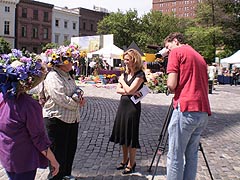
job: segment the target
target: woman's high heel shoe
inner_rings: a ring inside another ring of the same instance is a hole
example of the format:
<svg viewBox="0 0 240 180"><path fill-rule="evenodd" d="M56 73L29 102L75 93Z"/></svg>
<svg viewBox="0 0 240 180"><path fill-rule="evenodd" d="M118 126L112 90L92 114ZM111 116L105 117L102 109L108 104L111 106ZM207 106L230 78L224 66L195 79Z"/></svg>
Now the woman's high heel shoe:
<svg viewBox="0 0 240 180"><path fill-rule="evenodd" d="M126 168L126 167L128 163L129 159L125 162L127 163L122 163L121 161L120 165L115 169L119 170L123 170L122 169Z"/></svg>
<svg viewBox="0 0 240 180"><path fill-rule="evenodd" d="M129 167L127 166L122 173L123 174L130 174L135 172L136 163L131 167Z"/></svg>

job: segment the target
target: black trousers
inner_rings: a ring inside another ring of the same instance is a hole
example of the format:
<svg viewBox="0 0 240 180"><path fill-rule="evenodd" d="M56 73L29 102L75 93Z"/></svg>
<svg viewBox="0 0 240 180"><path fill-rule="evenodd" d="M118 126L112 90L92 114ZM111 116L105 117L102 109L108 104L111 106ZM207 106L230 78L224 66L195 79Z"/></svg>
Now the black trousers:
<svg viewBox="0 0 240 180"><path fill-rule="evenodd" d="M73 162L76 151L77 146L78 128L78 124L80 123L71 123L73 124L66 123L57 118L44 118L46 128L49 138L52 142L51 149L60 165L59 172L57 175L52 178L52 180L61 180L65 176L69 176L71 175L72 167Z"/></svg>

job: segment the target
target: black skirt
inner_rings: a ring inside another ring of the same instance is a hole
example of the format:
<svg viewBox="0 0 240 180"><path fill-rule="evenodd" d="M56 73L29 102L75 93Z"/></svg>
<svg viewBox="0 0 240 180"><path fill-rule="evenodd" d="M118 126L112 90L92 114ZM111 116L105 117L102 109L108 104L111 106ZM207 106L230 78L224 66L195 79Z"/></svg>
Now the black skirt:
<svg viewBox="0 0 240 180"><path fill-rule="evenodd" d="M110 139L111 142L118 143L121 145L126 145L127 147L136 148L140 148L139 139L139 125L141 110L141 104L140 102L136 104L133 103L130 98L131 96L122 95L120 101L117 112L112 132Z"/></svg>

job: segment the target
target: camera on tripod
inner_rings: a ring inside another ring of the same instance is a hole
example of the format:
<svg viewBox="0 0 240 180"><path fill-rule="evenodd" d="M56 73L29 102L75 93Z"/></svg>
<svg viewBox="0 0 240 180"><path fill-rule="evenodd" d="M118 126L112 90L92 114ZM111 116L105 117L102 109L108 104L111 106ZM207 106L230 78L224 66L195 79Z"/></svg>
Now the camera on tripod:
<svg viewBox="0 0 240 180"><path fill-rule="evenodd" d="M150 69L153 73L156 72L162 71L164 72L166 71L167 63L168 49L164 48L160 47L162 46L151 45L146 46L151 49L157 50L158 51L155 55L156 60L153 62L148 62L147 64L147 68Z"/></svg>

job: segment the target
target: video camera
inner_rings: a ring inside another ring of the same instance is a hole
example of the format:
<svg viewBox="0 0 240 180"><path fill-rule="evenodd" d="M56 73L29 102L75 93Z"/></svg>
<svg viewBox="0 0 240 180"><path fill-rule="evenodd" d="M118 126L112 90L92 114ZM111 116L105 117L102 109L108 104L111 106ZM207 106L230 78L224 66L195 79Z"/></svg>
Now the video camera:
<svg viewBox="0 0 240 180"><path fill-rule="evenodd" d="M155 54L155 58L158 60L154 62L148 62L147 64L147 68L151 70L152 72L156 72L160 71L161 68L165 69L164 70L164 72L167 66L167 58L169 50L164 47L164 48L160 46L154 45L148 45L147 48L153 49L159 51Z"/></svg>

